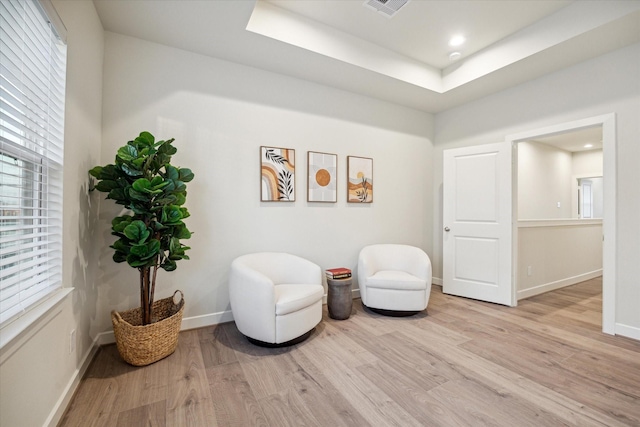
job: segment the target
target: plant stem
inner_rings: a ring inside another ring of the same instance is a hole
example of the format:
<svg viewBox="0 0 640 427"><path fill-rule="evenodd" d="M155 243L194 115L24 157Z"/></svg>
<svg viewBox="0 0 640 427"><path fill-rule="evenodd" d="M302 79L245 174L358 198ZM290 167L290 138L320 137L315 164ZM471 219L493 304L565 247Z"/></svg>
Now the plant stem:
<svg viewBox="0 0 640 427"><path fill-rule="evenodd" d="M151 323L151 307L149 302L150 292L150 274L150 267L144 267L140 269L141 274L142 286L143 290L142 301L142 313L143 317L142 321L143 325L147 325Z"/></svg>
<svg viewBox="0 0 640 427"><path fill-rule="evenodd" d="M159 256L160 255L156 256L156 263L154 264L153 275L151 285L150 296L150 300L149 303L151 308L153 304L155 289L156 279L159 263Z"/></svg>

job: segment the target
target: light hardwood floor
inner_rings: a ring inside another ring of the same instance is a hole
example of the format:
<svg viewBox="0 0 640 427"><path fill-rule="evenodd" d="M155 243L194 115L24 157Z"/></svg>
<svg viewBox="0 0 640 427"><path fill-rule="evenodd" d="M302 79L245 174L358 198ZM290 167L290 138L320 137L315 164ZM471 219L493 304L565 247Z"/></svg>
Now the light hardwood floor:
<svg viewBox="0 0 640 427"><path fill-rule="evenodd" d="M369 312L355 299L351 318L341 321L330 319L326 313L309 340L287 349L265 349L249 344L232 323L182 332L176 353L146 368L134 368L121 361L113 344L99 350L59 425L64 426L482 426L640 426L640 341L601 334L601 279L596 279L522 301L516 309L445 295L434 285L427 313L405 318L390 318Z"/></svg>

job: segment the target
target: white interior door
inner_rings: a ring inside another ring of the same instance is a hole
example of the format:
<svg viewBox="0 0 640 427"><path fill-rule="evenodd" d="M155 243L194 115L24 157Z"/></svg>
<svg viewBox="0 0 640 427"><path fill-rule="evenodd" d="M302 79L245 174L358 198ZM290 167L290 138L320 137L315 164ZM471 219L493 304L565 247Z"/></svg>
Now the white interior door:
<svg viewBox="0 0 640 427"><path fill-rule="evenodd" d="M503 143L444 150L443 210L443 293L507 305L515 305L512 286L512 156L511 143Z"/></svg>

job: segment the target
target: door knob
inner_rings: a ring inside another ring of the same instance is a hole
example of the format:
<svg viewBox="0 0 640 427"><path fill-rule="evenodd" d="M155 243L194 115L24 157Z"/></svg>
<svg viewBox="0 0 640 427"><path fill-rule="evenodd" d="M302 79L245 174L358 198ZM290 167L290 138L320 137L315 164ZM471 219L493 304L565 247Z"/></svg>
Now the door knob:
<svg viewBox="0 0 640 427"><path fill-rule="evenodd" d="M445 232L449 232L450 230L450 228L449 227L445 227L444 230Z"/></svg>

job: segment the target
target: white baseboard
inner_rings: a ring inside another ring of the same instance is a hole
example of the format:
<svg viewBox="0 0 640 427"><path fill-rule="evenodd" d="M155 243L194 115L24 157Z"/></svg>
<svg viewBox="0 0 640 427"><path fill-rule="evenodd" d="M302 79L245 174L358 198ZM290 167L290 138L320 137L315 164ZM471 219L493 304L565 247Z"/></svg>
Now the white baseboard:
<svg viewBox="0 0 640 427"><path fill-rule="evenodd" d="M441 286L443 285L443 281L442 278L432 277L432 284L434 285Z"/></svg>
<svg viewBox="0 0 640 427"><path fill-rule="evenodd" d="M598 277L602 275L602 268L594 271L571 277L533 287L528 289L521 290L517 292L517 299L519 300L551 291L575 284Z"/></svg>
<svg viewBox="0 0 640 427"><path fill-rule="evenodd" d="M64 414L80 382L93 359L99 347L98 342L98 338L97 336L88 350L85 354L78 369L76 369L60 397L56 403L49 416L45 422L44 426L54 427L58 425Z"/></svg>
<svg viewBox="0 0 640 427"><path fill-rule="evenodd" d="M615 334L638 340L640 340L640 328L617 323L615 325Z"/></svg>
<svg viewBox="0 0 640 427"><path fill-rule="evenodd" d="M231 310L221 312L191 317L186 317L182 319L181 327L181 331L205 327L227 322L233 321L233 316ZM96 338L97 345L98 347L103 345L115 343L115 337L113 331L107 331L99 334Z"/></svg>

